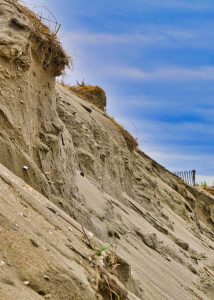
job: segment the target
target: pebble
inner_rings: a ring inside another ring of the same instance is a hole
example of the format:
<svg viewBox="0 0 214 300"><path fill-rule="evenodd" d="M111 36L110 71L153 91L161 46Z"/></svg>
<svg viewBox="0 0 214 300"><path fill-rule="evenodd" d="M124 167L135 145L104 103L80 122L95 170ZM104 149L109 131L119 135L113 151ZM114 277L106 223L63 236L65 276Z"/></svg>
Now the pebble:
<svg viewBox="0 0 214 300"><path fill-rule="evenodd" d="M44 279L48 281L50 281L50 277L46 275L44 275Z"/></svg>
<svg viewBox="0 0 214 300"><path fill-rule="evenodd" d="M20 227L18 224L14 224L12 228L13 230L18 231Z"/></svg>
<svg viewBox="0 0 214 300"><path fill-rule="evenodd" d="M5 263L2 261L0 261L0 267L2 267Z"/></svg>
<svg viewBox="0 0 214 300"><path fill-rule="evenodd" d="M90 240L93 239L93 233L91 232L87 232L87 235Z"/></svg>
<svg viewBox="0 0 214 300"><path fill-rule="evenodd" d="M31 239L30 240L31 242L34 247L39 247L39 245L35 240Z"/></svg>

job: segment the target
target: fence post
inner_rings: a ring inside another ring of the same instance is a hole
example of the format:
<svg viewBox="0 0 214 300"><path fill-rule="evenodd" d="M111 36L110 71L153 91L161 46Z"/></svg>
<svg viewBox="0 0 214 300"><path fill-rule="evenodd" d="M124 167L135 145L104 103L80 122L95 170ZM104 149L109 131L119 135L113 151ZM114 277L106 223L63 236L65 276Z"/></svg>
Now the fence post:
<svg viewBox="0 0 214 300"><path fill-rule="evenodd" d="M196 184L196 170L192 170L193 186L197 185Z"/></svg>

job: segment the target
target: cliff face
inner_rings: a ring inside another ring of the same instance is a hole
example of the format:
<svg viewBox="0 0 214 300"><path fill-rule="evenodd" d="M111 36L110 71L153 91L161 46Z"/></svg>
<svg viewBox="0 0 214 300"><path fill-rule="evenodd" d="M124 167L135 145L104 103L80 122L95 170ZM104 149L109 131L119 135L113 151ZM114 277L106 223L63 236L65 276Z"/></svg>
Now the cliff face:
<svg viewBox="0 0 214 300"><path fill-rule="evenodd" d="M214 295L214 198L186 185L178 178L166 170L139 150L130 151L127 141L113 121L101 110L78 96L56 82L55 76L60 74L68 60L63 50L55 39L31 13L14 1L0 0L0 176L1 184L0 201L1 205L0 224L0 259L4 263L0 267L0 299L79 299L146 299L213 299ZM96 253L106 242L109 246L106 251L111 262L105 261L103 269L99 264L99 257ZM91 232L94 236L90 241Z"/></svg>
<svg viewBox="0 0 214 300"><path fill-rule="evenodd" d="M63 124L60 120L56 108L55 74L57 74L64 68L65 62L55 62L53 51L49 46L48 36L46 36L45 27L41 32L41 36L35 36L34 31L38 31L38 26L33 19L28 16L29 12L26 13L23 7L10 4L14 1L1 1L1 8L2 13L0 21L1 30L0 35L1 46L0 49L1 56L0 61L1 68L0 79L1 98L0 117L1 122L0 161L17 175L25 180L32 186L47 196L51 193L57 194L57 190L64 189L65 185L69 191L65 191L64 195L70 195L70 176L74 175L74 166L72 160L73 153L72 144L67 142L65 137L66 148L63 145L62 140ZM51 171L54 175L54 187L51 183L51 178L47 172L51 165ZM68 58L59 49L57 55L61 56L63 61ZM23 169L24 164L29 167L27 174ZM65 164L65 156L69 156L70 160L66 159L66 167Z"/></svg>

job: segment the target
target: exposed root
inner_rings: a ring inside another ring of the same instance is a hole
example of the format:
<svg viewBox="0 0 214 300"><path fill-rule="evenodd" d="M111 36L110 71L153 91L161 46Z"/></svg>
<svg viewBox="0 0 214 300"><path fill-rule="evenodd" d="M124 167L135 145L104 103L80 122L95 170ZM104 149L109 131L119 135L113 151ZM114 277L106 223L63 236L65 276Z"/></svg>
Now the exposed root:
<svg viewBox="0 0 214 300"><path fill-rule="evenodd" d="M119 284L119 282L111 276L104 270L100 270L100 278L99 282L98 289L101 294L105 299L116 300L128 300L128 293L127 291L122 284Z"/></svg>

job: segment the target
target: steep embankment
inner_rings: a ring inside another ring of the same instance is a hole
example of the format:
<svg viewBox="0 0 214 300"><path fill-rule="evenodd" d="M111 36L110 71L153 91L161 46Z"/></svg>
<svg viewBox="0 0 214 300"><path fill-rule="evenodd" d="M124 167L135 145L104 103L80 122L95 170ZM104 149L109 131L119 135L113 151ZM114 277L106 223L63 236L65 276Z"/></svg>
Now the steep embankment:
<svg viewBox="0 0 214 300"><path fill-rule="evenodd" d="M113 121L101 110L94 105L87 102L59 84L55 85L55 76L60 74L68 62L67 57L55 38L29 11L11 1L0 0L0 164L0 179L1 183L0 200L1 207L0 224L0 299L97 299L118 299L143 299L212 299L214 295L214 240L213 236L214 224L214 199L188 186L139 150L130 151L129 144ZM109 244L104 268L99 268L100 258L95 252L105 243ZM95 235L91 240L91 231Z"/></svg>

